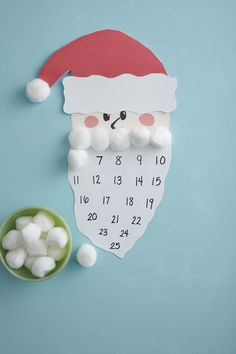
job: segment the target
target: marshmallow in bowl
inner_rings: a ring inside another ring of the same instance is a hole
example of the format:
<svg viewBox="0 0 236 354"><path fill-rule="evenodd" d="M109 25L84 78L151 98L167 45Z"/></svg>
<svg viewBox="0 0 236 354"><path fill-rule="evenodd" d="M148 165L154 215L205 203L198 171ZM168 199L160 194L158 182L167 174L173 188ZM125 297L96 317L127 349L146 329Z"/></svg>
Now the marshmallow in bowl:
<svg viewBox="0 0 236 354"><path fill-rule="evenodd" d="M16 228L17 230L21 230L28 224L33 221L33 217L31 216L21 216L23 217L18 217L16 220Z"/></svg>
<svg viewBox="0 0 236 354"><path fill-rule="evenodd" d="M47 255L51 257L56 261L59 261L64 258L64 257L66 253L66 247L62 248L55 246L48 246Z"/></svg>
<svg viewBox="0 0 236 354"><path fill-rule="evenodd" d="M24 264L27 254L24 248L20 246L20 247L17 248L8 252L6 255L6 261L9 266L14 269L18 269L22 267Z"/></svg>
<svg viewBox="0 0 236 354"><path fill-rule="evenodd" d="M48 256L44 256L46 257L38 257L33 264L31 270L33 275L34 275L37 277L42 278L44 277L56 267L56 266L55 262L53 258Z"/></svg>
<svg viewBox="0 0 236 354"><path fill-rule="evenodd" d="M25 244L29 244L33 242L34 241L39 240L41 234L41 230L39 226L31 222L25 226L22 230L21 233L22 243Z"/></svg>
<svg viewBox="0 0 236 354"><path fill-rule="evenodd" d="M68 236L64 228L60 227L55 227L49 231L47 237L47 242L49 246L55 246L60 248L64 248L66 245L68 241Z"/></svg>
<svg viewBox="0 0 236 354"><path fill-rule="evenodd" d="M32 266L35 261L38 257L36 256L27 256L25 260L24 265L27 269L31 271Z"/></svg>
<svg viewBox="0 0 236 354"><path fill-rule="evenodd" d="M40 227L41 231L43 232L47 232L53 228L55 224L55 223L52 217L51 217L47 214L45 212L39 211L33 218L33 222Z"/></svg>
<svg viewBox="0 0 236 354"><path fill-rule="evenodd" d="M12 250L20 246L21 245L20 236L20 231L16 230L11 230L3 237L2 242L2 246L3 248L8 250Z"/></svg>
<svg viewBox="0 0 236 354"><path fill-rule="evenodd" d="M35 240L27 242L24 243L24 246L28 255L31 256L46 256L47 254L47 244L46 240L42 239L38 239L40 240Z"/></svg>

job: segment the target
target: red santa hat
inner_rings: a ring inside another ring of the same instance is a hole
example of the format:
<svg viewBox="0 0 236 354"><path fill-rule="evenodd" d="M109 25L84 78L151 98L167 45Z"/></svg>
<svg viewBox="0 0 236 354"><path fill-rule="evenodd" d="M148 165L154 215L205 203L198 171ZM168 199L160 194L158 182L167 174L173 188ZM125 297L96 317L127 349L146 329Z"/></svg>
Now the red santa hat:
<svg viewBox="0 0 236 354"><path fill-rule="evenodd" d="M55 52L42 67L37 78L27 84L26 95L32 102L41 102L49 96L51 87L61 76L70 71L71 75L63 79L65 99L64 110L67 113L88 113L96 111L105 112L116 112L123 109L138 112L159 111L170 112L176 108L175 91L177 84L176 79L169 77L162 63L152 52L138 41L119 31L113 30L102 30L81 37L77 39Z"/></svg>

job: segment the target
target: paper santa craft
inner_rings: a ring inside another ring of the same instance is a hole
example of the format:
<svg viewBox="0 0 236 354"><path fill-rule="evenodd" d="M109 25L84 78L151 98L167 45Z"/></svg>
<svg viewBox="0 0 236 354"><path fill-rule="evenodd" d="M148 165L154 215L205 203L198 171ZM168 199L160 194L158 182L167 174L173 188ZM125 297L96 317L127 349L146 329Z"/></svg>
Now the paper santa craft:
<svg viewBox="0 0 236 354"><path fill-rule="evenodd" d="M32 102L41 102L49 96L51 86L63 75L68 72L72 74L63 79L65 101L64 112L71 115L72 130L69 136L70 150L68 156L68 177L75 196L74 210L78 229L96 245L122 258L129 251L144 232L163 196L165 180L170 164L171 154L171 135L169 129L170 114L176 107L175 92L178 81L168 75L163 65L153 53L138 41L119 31L111 30L102 30L79 38L54 53L43 66L36 79L27 84L26 95Z"/></svg>

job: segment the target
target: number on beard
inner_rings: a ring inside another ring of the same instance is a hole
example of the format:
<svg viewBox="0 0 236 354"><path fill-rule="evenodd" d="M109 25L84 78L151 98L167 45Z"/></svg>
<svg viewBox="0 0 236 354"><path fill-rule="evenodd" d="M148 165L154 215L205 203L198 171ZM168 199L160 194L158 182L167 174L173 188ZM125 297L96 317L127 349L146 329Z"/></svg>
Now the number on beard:
<svg viewBox="0 0 236 354"><path fill-rule="evenodd" d="M133 216L131 224L134 225L141 225L141 217L140 216L136 217L138 216Z"/></svg>
<svg viewBox="0 0 236 354"><path fill-rule="evenodd" d="M128 229L124 230L123 228L120 233L119 237L128 237L129 234Z"/></svg>
<svg viewBox="0 0 236 354"><path fill-rule="evenodd" d="M112 242L110 246L110 249L114 249L115 250L120 249L120 242Z"/></svg>
<svg viewBox="0 0 236 354"><path fill-rule="evenodd" d="M103 229L102 227L99 232L99 235L103 236L107 236L108 234L108 229L106 228Z"/></svg>
<svg viewBox="0 0 236 354"><path fill-rule="evenodd" d="M164 165L166 162L166 157L164 156L158 157L160 156L156 156L156 165L161 164L159 165Z"/></svg>
<svg viewBox="0 0 236 354"><path fill-rule="evenodd" d="M89 213L88 216L87 221L95 221L97 218L97 213L93 212L95 213Z"/></svg>

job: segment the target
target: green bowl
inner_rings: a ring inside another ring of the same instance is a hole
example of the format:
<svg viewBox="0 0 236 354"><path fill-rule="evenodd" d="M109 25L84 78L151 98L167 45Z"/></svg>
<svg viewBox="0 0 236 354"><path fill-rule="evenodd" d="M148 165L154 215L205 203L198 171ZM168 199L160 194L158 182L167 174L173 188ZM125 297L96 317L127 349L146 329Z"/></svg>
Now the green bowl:
<svg viewBox="0 0 236 354"><path fill-rule="evenodd" d="M19 209L13 213L1 224L0 229L0 259L4 267L13 275L18 278L22 280L31 281L41 281L46 280L54 276L63 269L66 265L70 257L72 246L72 238L70 229L65 220L58 214L52 210L44 207L33 206ZM55 226L62 227L65 229L68 235L68 242L66 246L66 253L63 259L57 262L54 270L49 273L43 278L39 278L34 276L27 268L23 267L19 269L14 269L10 268L6 262L5 258L8 251L2 247L2 239L6 234L9 230L15 229L15 221L18 217L25 216L35 216L39 211L43 211L53 218L55 222Z"/></svg>

